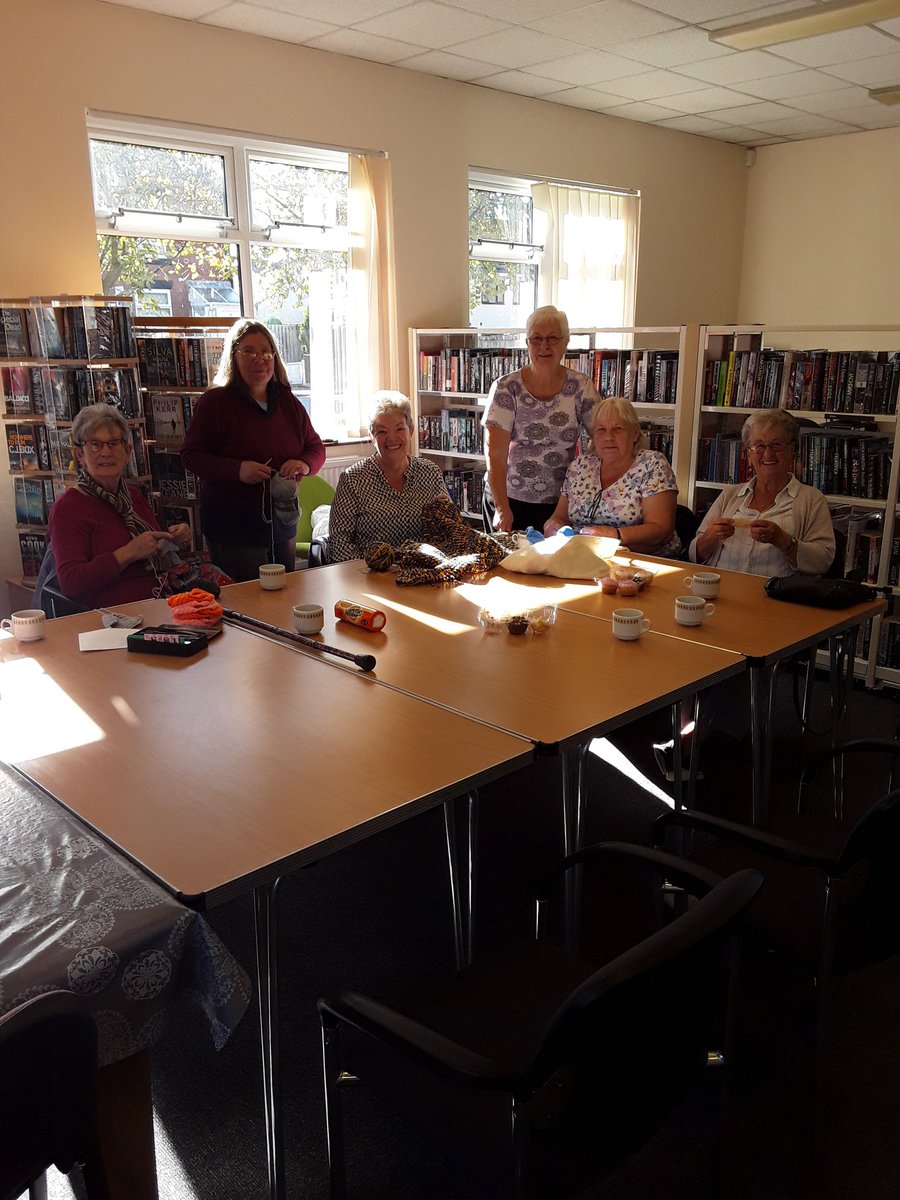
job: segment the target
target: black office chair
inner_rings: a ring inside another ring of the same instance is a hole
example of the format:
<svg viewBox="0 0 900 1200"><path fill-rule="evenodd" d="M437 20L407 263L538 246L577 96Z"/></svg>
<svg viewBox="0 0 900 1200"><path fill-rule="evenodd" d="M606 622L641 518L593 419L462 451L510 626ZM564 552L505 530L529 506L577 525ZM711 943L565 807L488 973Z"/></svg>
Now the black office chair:
<svg viewBox="0 0 900 1200"><path fill-rule="evenodd" d="M894 789L900 741L856 740L821 755L808 766L801 779L799 811L768 826L750 827L695 812L667 812L654 823L653 844L665 846L674 830L682 840L686 829L692 832L688 854L691 861L721 873L750 867L766 874L766 888L747 914L746 932L767 947L784 953L810 973L816 986L816 1030L819 1053L824 1047L830 979L882 961L900 950L900 788L875 801L850 829L831 818L822 821L807 812L806 798L818 769L824 764L858 754L884 753L891 757L890 788Z"/></svg>
<svg viewBox="0 0 900 1200"><path fill-rule="evenodd" d="M43 610L48 619L65 616L87 611L84 606L66 596L61 590L56 573L55 559L52 547L48 545L40 566L34 589L33 604Z"/></svg>
<svg viewBox="0 0 900 1200"><path fill-rule="evenodd" d="M87 1200L109 1200L109 1189L98 1140L95 1092L94 1088L97 1059L97 1031L93 1020L81 1010L75 997L67 991L52 991L31 999L0 1018L0 1200L15 1200L28 1188L30 1200L47 1200L45 1170L53 1164L65 1174L81 1163Z"/></svg>
<svg viewBox="0 0 900 1200"><path fill-rule="evenodd" d="M678 504L676 508L675 529L682 543L682 551L680 556L682 560L688 561L688 549L698 530L701 520L688 506Z"/></svg>
<svg viewBox="0 0 900 1200"><path fill-rule="evenodd" d="M609 1171L651 1136L706 1067L710 1031L720 1002L724 952L741 914L761 887L761 876L748 870L721 882L714 875L648 849L607 843L573 854L556 872L625 863L702 896L676 917L663 903L650 906L656 916L667 912L671 920L603 965L545 940L501 949L455 975L431 981L405 993L395 1008L354 992L321 1000L331 1189L333 1200L346 1196L340 1084L349 1077L369 1085L447 1149L465 1156L490 1196L568 1196ZM609 925L619 925L621 913L612 910Z"/></svg>

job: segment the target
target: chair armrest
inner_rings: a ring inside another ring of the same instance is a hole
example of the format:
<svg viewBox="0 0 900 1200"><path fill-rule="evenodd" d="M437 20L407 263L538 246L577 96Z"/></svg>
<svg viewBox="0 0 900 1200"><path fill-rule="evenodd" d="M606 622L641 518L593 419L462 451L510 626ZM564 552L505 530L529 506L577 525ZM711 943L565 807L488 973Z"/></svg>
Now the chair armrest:
<svg viewBox="0 0 900 1200"><path fill-rule="evenodd" d="M764 832L751 827L708 815L681 811L664 814L653 823L652 838L654 845L660 844L669 828L674 826L702 832L799 866L815 867L832 874L838 867L835 858L814 849Z"/></svg>
<svg viewBox="0 0 900 1200"><path fill-rule="evenodd" d="M614 842L601 842L585 847L556 864L542 879L536 891L536 898L540 903L548 900L553 881L561 874L572 867L601 860L655 868L673 882L694 896L703 896L721 882L721 876L702 866L663 851L628 843Z"/></svg>
<svg viewBox="0 0 900 1200"><path fill-rule="evenodd" d="M846 754L862 753L888 753L894 756L900 756L900 741L889 739L855 739L823 752L818 755L807 764L802 773L799 788L801 806L807 797L810 785L816 772L822 765Z"/></svg>
<svg viewBox="0 0 900 1200"><path fill-rule="evenodd" d="M524 1081L502 1068L499 1064L455 1043L407 1016L367 996L352 992L343 992L339 996L319 999L318 1007L323 1025L335 1027L338 1021L348 1024L398 1051L449 1081L474 1088L511 1090Z"/></svg>

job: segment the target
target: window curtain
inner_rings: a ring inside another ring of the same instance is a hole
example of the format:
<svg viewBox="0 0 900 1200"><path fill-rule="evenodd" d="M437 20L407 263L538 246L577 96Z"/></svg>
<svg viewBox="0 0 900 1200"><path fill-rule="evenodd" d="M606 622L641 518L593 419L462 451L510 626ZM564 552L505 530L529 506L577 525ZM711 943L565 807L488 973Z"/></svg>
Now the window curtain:
<svg viewBox="0 0 900 1200"><path fill-rule="evenodd" d="M352 308L353 350L356 368L358 425L360 433L366 433L372 394L378 389L399 387L399 373L396 307L396 284L392 230L392 199L389 161L383 156L351 154L349 162L351 247L350 252L350 301Z"/></svg>
<svg viewBox="0 0 900 1200"><path fill-rule="evenodd" d="M555 305L566 313L571 327L632 325L634 318L634 293L639 201L637 196L617 194L549 183L537 183L532 186L533 204L546 216L547 230L541 264L540 303Z"/></svg>

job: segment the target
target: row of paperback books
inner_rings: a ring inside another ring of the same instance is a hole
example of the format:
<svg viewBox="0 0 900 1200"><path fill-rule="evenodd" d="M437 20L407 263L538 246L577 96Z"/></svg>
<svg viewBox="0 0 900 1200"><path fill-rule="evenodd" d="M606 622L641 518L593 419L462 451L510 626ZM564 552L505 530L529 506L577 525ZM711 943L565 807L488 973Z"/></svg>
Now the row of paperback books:
<svg viewBox="0 0 900 1200"><path fill-rule="evenodd" d="M724 433L713 437L700 438L698 444L697 479L728 484L740 483L749 478L750 473L746 455L743 450L739 434Z"/></svg>
<svg viewBox="0 0 900 1200"><path fill-rule="evenodd" d="M99 304L88 299L78 302L54 304L37 303L24 306L0 306L0 359L84 359L99 360L132 358L134 354L130 303Z"/></svg>
<svg viewBox="0 0 900 1200"><path fill-rule="evenodd" d="M900 352L859 351L833 352L823 349L801 351L763 350L732 350L726 359L707 361L704 383L703 404L709 406L760 408L782 407L787 409L849 413L892 414L896 412L900 379Z"/></svg>
<svg viewBox="0 0 900 1200"><path fill-rule="evenodd" d="M217 372L225 341L221 336L138 336L135 340L142 384L149 388L208 388Z"/></svg>
<svg viewBox="0 0 900 1200"><path fill-rule="evenodd" d="M193 414L194 401L199 398L191 393L176 394L164 393L151 393L149 397L148 416L148 434L158 445L180 449Z"/></svg>
<svg viewBox="0 0 900 1200"><path fill-rule="evenodd" d="M588 376L601 396L623 395L634 403L676 403L678 354L675 350L567 350L563 360L565 366ZM447 348L434 353L419 351L419 384L420 390L480 394L486 394L496 380L528 364L528 351L523 349L489 349Z"/></svg>
<svg viewBox="0 0 900 1200"><path fill-rule="evenodd" d="M133 368L37 367L0 367L0 386L3 392L6 416L52 415L58 421L71 421L80 409L90 404L103 402L115 405L128 419L142 416L140 397L136 373Z"/></svg>
<svg viewBox="0 0 900 1200"><path fill-rule="evenodd" d="M480 455L483 451L482 436L479 413L470 410L458 409L445 409L435 415L421 414L418 421L419 450L436 450L455 453Z"/></svg>
<svg viewBox="0 0 900 1200"><path fill-rule="evenodd" d="M14 475L38 472L47 472L58 476L74 473L76 466L69 428L59 428L43 424L5 423L10 472ZM132 427L132 455L126 473L133 477L143 477L149 475L149 468L146 443L143 428L137 425Z"/></svg>
<svg viewBox="0 0 900 1200"><path fill-rule="evenodd" d="M800 478L824 493L879 500L886 499L891 465L891 441L881 434L850 433L828 429L812 431L801 430L799 446Z"/></svg>
<svg viewBox="0 0 900 1200"><path fill-rule="evenodd" d="M893 669L900 669L900 623L888 621L881 625L881 637L877 651L876 662L879 667L885 667ZM855 654L858 659L868 659L871 651L872 622L865 622L860 628L857 636Z"/></svg>
<svg viewBox="0 0 900 1200"><path fill-rule="evenodd" d="M53 479L36 479L19 476L14 479L15 507L15 520L18 525L44 526L48 524L50 509L58 495L65 490L65 485Z"/></svg>
<svg viewBox="0 0 900 1200"><path fill-rule="evenodd" d="M462 513L481 515L485 476L483 471L463 468L454 468L443 472L444 481L448 494Z"/></svg>
<svg viewBox="0 0 900 1200"><path fill-rule="evenodd" d="M158 494L161 503L182 503L189 500L196 500L199 496L198 482L195 475L183 465L180 454L157 447L151 447L150 466L153 490Z"/></svg>

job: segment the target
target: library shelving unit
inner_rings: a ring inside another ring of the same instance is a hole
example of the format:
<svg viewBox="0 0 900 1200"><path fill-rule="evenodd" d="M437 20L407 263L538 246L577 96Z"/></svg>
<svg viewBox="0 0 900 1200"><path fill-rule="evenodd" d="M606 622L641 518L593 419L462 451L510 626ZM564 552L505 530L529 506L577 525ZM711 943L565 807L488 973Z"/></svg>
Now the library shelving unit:
<svg viewBox="0 0 900 1200"><path fill-rule="evenodd" d="M210 386L218 367L226 332L234 323L234 317L135 317L134 330L144 410L148 424L148 443L154 505L162 528L175 523L188 523L193 531L193 549L199 551L203 547L198 515L199 495L196 478L181 463L180 452L196 399Z"/></svg>
<svg viewBox="0 0 900 1200"><path fill-rule="evenodd" d="M740 445L740 429L750 413L784 407L802 422L797 477L823 491L831 507L836 526L846 534L844 572L854 571L870 582L900 590L900 528L896 521L900 478L900 428L897 409L900 380L900 326L702 326L700 327L690 471L690 505L702 515L723 486L745 479L747 467ZM900 625L890 617L874 620L869 637L861 636L857 649L856 673L870 686L900 685Z"/></svg>
<svg viewBox="0 0 900 1200"><path fill-rule="evenodd" d="M48 541L48 512L57 495L75 479L70 430L76 412L95 401L113 404L126 416L132 428L133 452L128 474L134 483L150 488L145 429L133 342L131 298L118 296L59 296L0 301L0 379L9 471L15 492L15 513L22 565L22 579L9 582L27 588L35 581Z"/></svg>
<svg viewBox="0 0 900 1200"><path fill-rule="evenodd" d="M480 520L485 464L480 420L492 382L528 363L524 329L459 328L455 329L410 329L412 395L418 452L441 465L450 495L468 518ZM693 396L698 326L634 327L572 329L564 363L592 378L601 396L624 395L633 401L653 447L662 451L686 479L690 460L691 403Z"/></svg>

